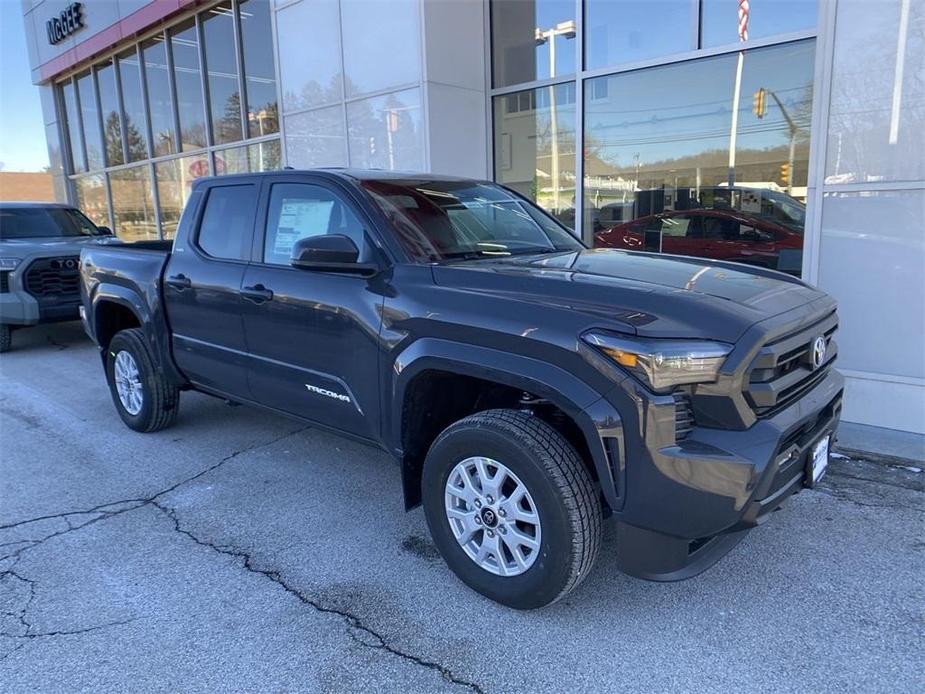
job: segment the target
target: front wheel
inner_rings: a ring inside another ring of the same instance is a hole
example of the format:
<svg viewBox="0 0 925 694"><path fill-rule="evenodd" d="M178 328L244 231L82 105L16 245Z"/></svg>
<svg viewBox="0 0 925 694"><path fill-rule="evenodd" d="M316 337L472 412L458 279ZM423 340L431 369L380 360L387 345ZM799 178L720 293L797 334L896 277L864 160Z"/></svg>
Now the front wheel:
<svg viewBox="0 0 925 694"><path fill-rule="evenodd" d="M572 446L552 427L529 413L512 410L491 410L469 416L448 427L433 444L424 463L422 489L425 514L434 541L450 568L471 588L497 602L518 609L533 609L553 603L571 592L589 573L600 547L602 516L599 495L590 473Z"/></svg>
<svg viewBox="0 0 925 694"><path fill-rule="evenodd" d="M110 343L107 354L106 369L111 395L117 410L124 423L133 430L146 433L161 430L173 424L177 416L180 390L156 370L141 329L129 329L118 332Z"/></svg>

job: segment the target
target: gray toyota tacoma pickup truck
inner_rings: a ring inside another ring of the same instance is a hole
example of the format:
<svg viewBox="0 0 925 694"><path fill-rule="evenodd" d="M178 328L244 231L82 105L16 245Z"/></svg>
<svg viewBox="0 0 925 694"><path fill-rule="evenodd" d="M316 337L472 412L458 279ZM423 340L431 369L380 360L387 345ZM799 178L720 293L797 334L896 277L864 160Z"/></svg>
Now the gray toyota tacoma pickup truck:
<svg viewBox="0 0 925 694"><path fill-rule="evenodd" d="M793 277L770 270L694 258L586 248L570 231L529 201L494 183L438 176L351 170L316 170L200 179L195 183L173 242L85 248L80 257L85 328L98 345L115 408L128 427L153 432L174 422L183 390L194 390L288 415L385 450L400 464L406 508L422 505L434 542L453 571L474 590L513 608L535 608L562 598L585 578L601 548L602 524L608 517L616 526L614 551L624 572L651 580L680 580L707 569L798 490L816 485L827 464L842 405L843 378L835 369L836 304L830 296ZM325 523L306 506L306 523Z"/></svg>
<svg viewBox="0 0 925 694"><path fill-rule="evenodd" d="M86 244L112 239L108 228L97 226L78 210L68 205L52 203L0 202L0 353L11 349L13 330L48 322L77 320L80 302L78 265L80 250Z"/></svg>

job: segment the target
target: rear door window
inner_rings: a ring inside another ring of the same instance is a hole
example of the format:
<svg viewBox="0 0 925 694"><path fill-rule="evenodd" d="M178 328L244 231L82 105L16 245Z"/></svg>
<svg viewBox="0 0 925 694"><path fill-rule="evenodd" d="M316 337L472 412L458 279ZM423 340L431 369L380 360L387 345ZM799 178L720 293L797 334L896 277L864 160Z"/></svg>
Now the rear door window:
<svg viewBox="0 0 925 694"><path fill-rule="evenodd" d="M209 190L197 238L197 246L208 255L216 259L235 260L248 260L257 200L256 185L250 184L243 185L215 186Z"/></svg>

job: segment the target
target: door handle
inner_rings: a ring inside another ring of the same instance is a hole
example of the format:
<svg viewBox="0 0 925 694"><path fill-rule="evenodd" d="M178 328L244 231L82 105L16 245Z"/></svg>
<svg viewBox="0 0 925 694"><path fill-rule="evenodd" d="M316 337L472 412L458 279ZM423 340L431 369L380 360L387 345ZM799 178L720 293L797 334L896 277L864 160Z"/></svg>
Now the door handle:
<svg viewBox="0 0 925 694"><path fill-rule="evenodd" d="M274 295L272 290L268 289L262 284L255 284L257 285L243 287L241 291L241 296L257 304L260 304L272 300Z"/></svg>
<svg viewBox="0 0 925 694"><path fill-rule="evenodd" d="M181 273L174 276L170 276L166 278L165 283L179 291L182 291L191 287L191 280L183 274Z"/></svg>

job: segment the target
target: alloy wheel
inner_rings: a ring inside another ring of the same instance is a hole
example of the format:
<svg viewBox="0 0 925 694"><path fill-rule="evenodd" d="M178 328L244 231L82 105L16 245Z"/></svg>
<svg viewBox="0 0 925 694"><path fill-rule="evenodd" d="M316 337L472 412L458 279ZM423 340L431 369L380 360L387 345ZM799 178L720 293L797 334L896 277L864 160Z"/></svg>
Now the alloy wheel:
<svg viewBox="0 0 925 694"><path fill-rule="evenodd" d="M539 515L533 499L524 483L503 463L487 457L470 457L458 463L449 474L445 489L445 512L454 536L469 558L486 571L499 576L517 576L527 571L535 562L541 546L541 528Z"/></svg>
<svg viewBox="0 0 925 694"><path fill-rule="evenodd" d="M139 370L136 362L132 354L124 350L117 353L114 364L114 377L117 393L121 404L128 413L134 416L140 414L143 404L143 397L144 393Z"/></svg>

